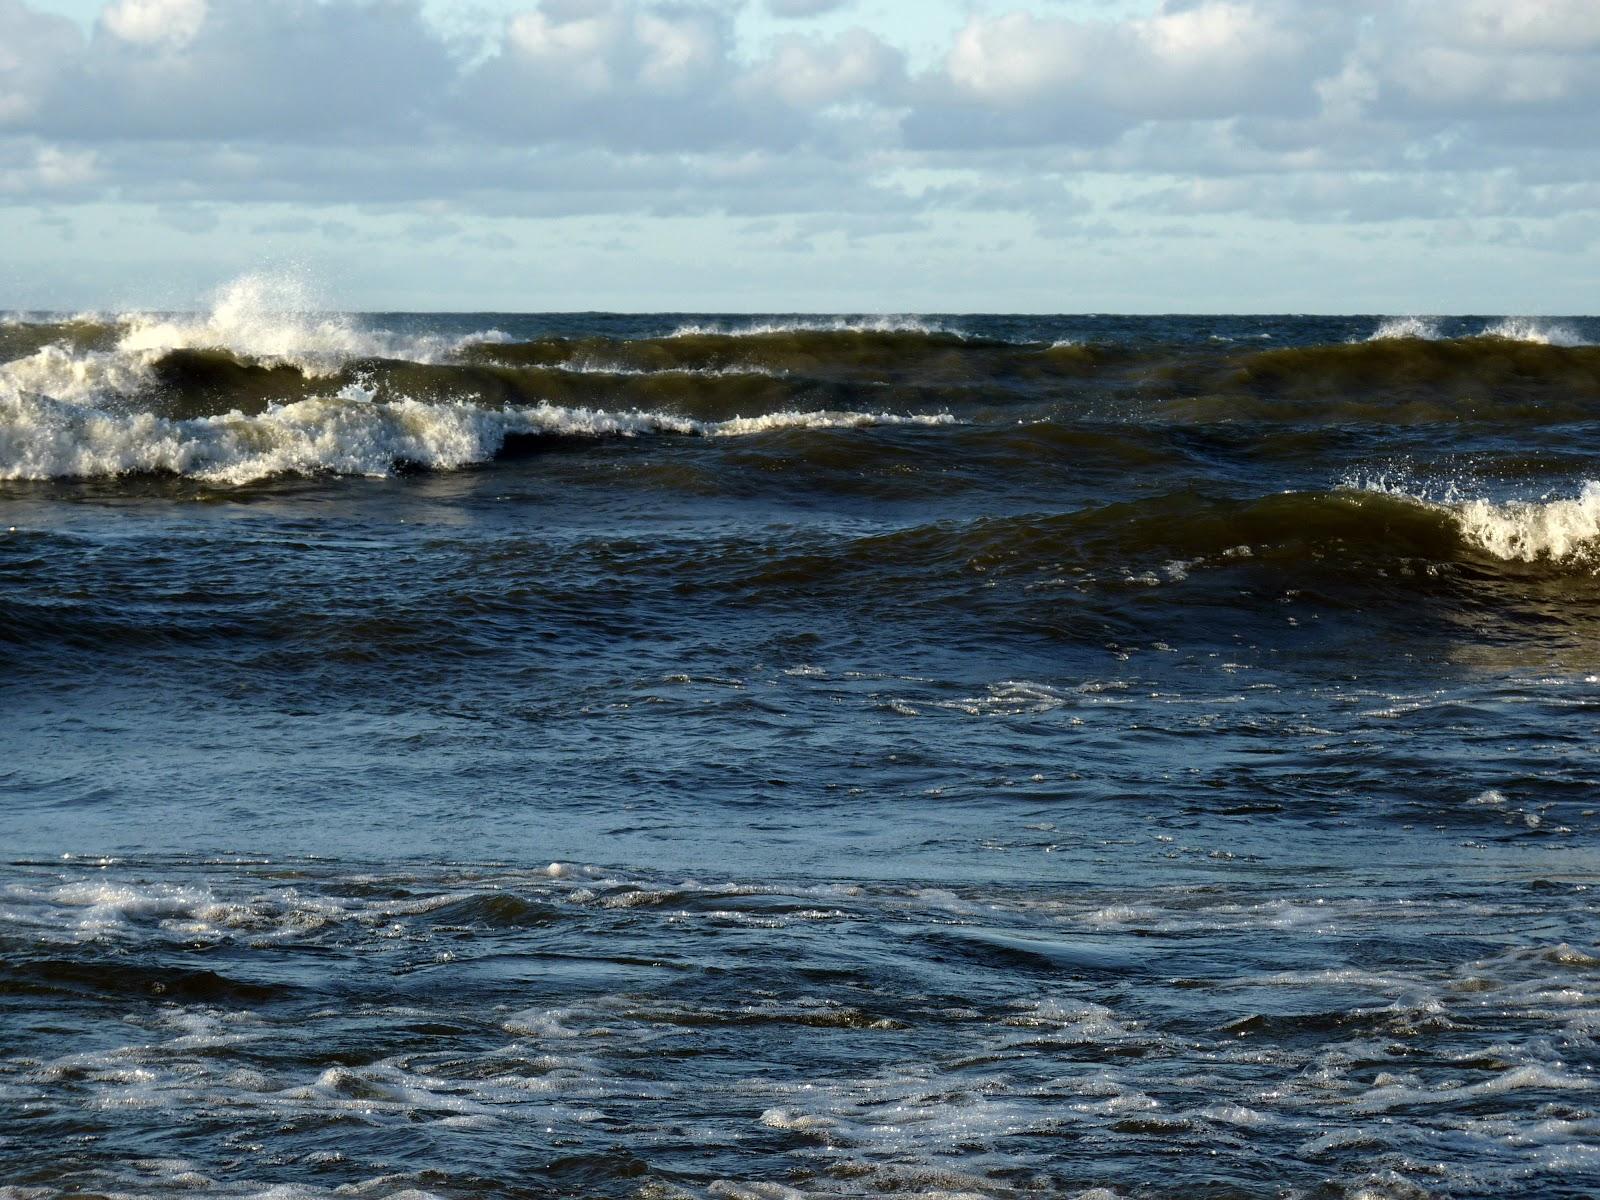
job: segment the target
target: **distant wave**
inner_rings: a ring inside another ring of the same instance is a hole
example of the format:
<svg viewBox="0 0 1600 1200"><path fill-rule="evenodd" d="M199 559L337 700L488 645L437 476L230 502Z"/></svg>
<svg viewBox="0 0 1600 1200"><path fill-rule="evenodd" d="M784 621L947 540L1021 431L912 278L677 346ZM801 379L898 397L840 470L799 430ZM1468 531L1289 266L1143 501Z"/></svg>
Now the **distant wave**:
<svg viewBox="0 0 1600 1200"><path fill-rule="evenodd" d="M1403 339L1436 340L1440 337L1438 320L1434 318L1408 316L1386 318L1366 340L1370 342Z"/></svg>
<svg viewBox="0 0 1600 1200"><path fill-rule="evenodd" d="M1577 347L1591 345L1583 337L1569 327L1557 324L1549 324L1535 319L1514 317L1503 319L1485 327L1480 336L1544 345L1567 347Z"/></svg>
<svg viewBox="0 0 1600 1200"><path fill-rule="evenodd" d="M1570 327L1529 317L1506 317L1486 325L1473 336L1542 345L1565 347L1586 346L1590 343ZM1442 319L1434 317L1407 316L1386 318L1366 340L1370 342L1413 339L1427 341L1445 340Z"/></svg>
<svg viewBox="0 0 1600 1200"><path fill-rule="evenodd" d="M667 336L675 338L712 336L719 337L762 337L795 333L893 333L938 334L957 337L967 336L962 330L913 315L860 315L856 316L794 316L742 322L689 323L679 326Z"/></svg>

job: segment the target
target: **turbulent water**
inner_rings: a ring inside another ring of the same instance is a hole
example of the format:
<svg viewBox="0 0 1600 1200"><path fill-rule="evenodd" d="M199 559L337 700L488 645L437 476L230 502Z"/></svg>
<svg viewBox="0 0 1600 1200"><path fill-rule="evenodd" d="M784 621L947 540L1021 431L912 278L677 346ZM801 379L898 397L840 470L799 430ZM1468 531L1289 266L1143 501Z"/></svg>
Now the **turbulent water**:
<svg viewBox="0 0 1600 1200"><path fill-rule="evenodd" d="M247 279L202 314L14 315L0 327L0 1194L13 1200L74 1196L750 1198L877 1196L1159 1198L1590 1197L1600 1192L1600 763L1600 321L1501 318L332 315L275 311Z"/></svg>

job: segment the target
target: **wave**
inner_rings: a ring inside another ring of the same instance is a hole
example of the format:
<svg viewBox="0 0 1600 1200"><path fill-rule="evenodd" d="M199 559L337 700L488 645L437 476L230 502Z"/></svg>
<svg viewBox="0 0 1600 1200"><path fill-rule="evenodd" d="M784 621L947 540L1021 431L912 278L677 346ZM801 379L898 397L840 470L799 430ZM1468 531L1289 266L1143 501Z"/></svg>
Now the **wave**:
<svg viewBox="0 0 1600 1200"><path fill-rule="evenodd" d="M1474 337L1564 347L1578 347L1592 344L1569 326L1549 323L1540 319L1524 317L1505 317L1483 326ZM1418 316L1386 317L1365 341L1370 342L1401 340L1435 341L1446 340L1461 340L1459 335L1446 335L1442 318Z"/></svg>
<svg viewBox="0 0 1600 1200"><path fill-rule="evenodd" d="M490 342L504 338L499 331L487 330L454 337L397 333L364 328L347 314L326 312L303 280L288 274L254 273L236 279L217 291L208 310L193 317L136 313L118 319L123 331L115 349L126 355L161 355L177 349L222 350L259 362L289 364L308 374L330 374L354 359L392 358L418 362L442 362L466 344Z"/></svg>
<svg viewBox="0 0 1600 1200"><path fill-rule="evenodd" d="M406 466L447 470L490 461L517 437L627 437L662 433L712 438L745 436L791 429L813 430L902 424L931 426L952 423L948 415L908 415L851 411L788 411L747 418L706 421L663 412L597 410L544 404L522 408L490 409L467 403L431 403L405 398L384 401L353 384L334 396L273 405L254 415L235 411L223 415L175 419L148 412L119 412L33 395L0 395L0 479L102 478L134 474L174 474L217 484L242 484L284 474L386 475Z"/></svg>
<svg viewBox="0 0 1600 1200"><path fill-rule="evenodd" d="M1600 481L1588 481L1575 497L1499 502L1480 497L1439 501L1397 490L1352 487L1241 498L1215 498L1184 492L1050 516L985 519L965 524L928 526L886 536L885 544L863 551L869 558L920 558L942 562L959 561L983 575L1081 569L1104 571L1132 583L1183 582L1209 568L1289 566L1300 577L1309 567L1375 583L1400 564L1435 565L1545 567L1564 573L1592 573L1600 563Z"/></svg>
<svg viewBox="0 0 1600 1200"><path fill-rule="evenodd" d="M1530 585L1558 588L1563 601L1591 605L1600 552L1594 524L1600 505L1600 483L1573 500L1525 506L1477 500L1449 506L1410 496L1344 489L1226 498L1183 492L1073 511L935 522L862 537L762 540L725 545L711 562L697 546L683 549L685 571L698 572L699 585L762 604L838 594L893 593L917 604L979 603L992 608L993 618L1055 628L1057 610L1085 596L1110 593L1109 620L1136 623L1145 602L1127 603L1126 592L1188 597L1207 591L1224 607L1290 589L1314 593L1322 603L1363 607L1385 594L1410 604L1419 594L1455 593L1468 604L1483 604L1498 583L1525 599ZM636 567L641 573L659 571L670 548L656 547ZM1059 628L1075 637L1092 628L1069 616ZM612 569L627 571L630 564L608 562Z"/></svg>
<svg viewBox="0 0 1600 1200"><path fill-rule="evenodd" d="M83 313L63 320L17 321L0 330L0 385L66 400L88 401L111 394L132 394L157 383L155 368L173 355L190 352L228 355L238 363L264 367L289 367L309 378L331 378L355 361L384 359L426 364L453 361L466 345L489 345L506 337L496 329L455 336L408 334L364 327L348 315L321 311L305 283L289 275L253 274L237 278L217 291L208 309L197 314L129 313L110 315Z"/></svg>
<svg viewBox="0 0 1600 1200"><path fill-rule="evenodd" d="M803 316L780 317L740 322L687 323L679 326L667 336L673 338L713 336L718 337L762 337L798 333L892 333L935 334L959 338L968 337L962 330L920 316L880 314L876 315Z"/></svg>
<svg viewBox="0 0 1600 1200"><path fill-rule="evenodd" d="M1439 339L1392 338L1365 342L1277 348L1204 360L1182 360L1151 372L1150 382L1169 389L1168 414L1204 419L1418 422L1458 420L1570 420L1593 416L1600 399L1600 348L1492 338Z"/></svg>
<svg viewBox="0 0 1600 1200"><path fill-rule="evenodd" d="M1385 318L1378 327L1366 340L1370 342L1407 339L1426 340L1437 340L1440 336L1440 322L1435 318L1408 316Z"/></svg>
<svg viewBox="0 0 1600 1200"><path fill-rule="evenodd" d="M1530 318L1506 318L1485 327L1479 336L1544 345L1575 347L1591 345L1582 336L1568 326L1552 325Z"/></svg>
<svg viewBox="0 0 1600 1200"><path fill-rule="evenodd" d="M94 315L0 325L0 477L31 478L167 471L227 480L295 470L379 474L404 461L445 469L493 457L509 438L542 431L552 422L525 414L597 414L633 433L758 429L762 422L897 413L934 424L959 416L967 426L1000 431L983 449L1072 453L1055 430L1115 427L1165 461L1160 437L1172 427L1237 422L1306 426L1447 424L1550 426L1600 417L1600 347L1582 344L1564 327L1507 319L1472 337L1444 337L1441 322L1423 317L1390 320L1367 342L1309 345L1023 342L987 337L921 317L780 317L683 323L666 336L536 335L518 341L492 328L457 336L370 328L356 318L322 311L310 289L291 277L251 274L227 284L202 313ZM959 457L975 447L964 437L949 450ZM983 326L974 329L1027 329L1012 321ZM1020 442L1006 430L1032 429Z"/></svg>
<svg viewBox="0 0 1600 1200"><path fill-rule="evenodd" d="M1358 482L1352 486L1358 491L1382 495L1448 516L1465 546L1504 562L1568 564L1588 567L1600 563L1600 481L1585 481L1576 496L1496 502L1482 497L1436 499L1379 481Z"/></svg>
<svg viewBox="0 0 1600 1200"><path fill-rule="evenodd" d="M705 375L748 374L873 382L916 377L934 382L977 381L1011 374L1024 369L1060 369L1074 362L1074 356L1048 355L1043 347L1005 342L934 330L801 327L753 328L738 332L709 328L684 328L668 336L627 339L546 337L523 342L469 343L460 348L459 361L625 373L691 372Z"/></svg>

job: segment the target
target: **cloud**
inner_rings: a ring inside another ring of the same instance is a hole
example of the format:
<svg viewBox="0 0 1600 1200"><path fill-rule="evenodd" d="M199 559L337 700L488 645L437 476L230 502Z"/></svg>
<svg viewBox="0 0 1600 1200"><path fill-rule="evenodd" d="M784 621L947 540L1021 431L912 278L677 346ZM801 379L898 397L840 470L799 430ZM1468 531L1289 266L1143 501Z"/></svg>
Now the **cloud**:
<svg viewBox="0 0 1600 1200"><path fill-rule="evenodd" d="M1337 42L1315 11L1226 0L1208 0L1192 6L1170 7L1148 17L1124 21L1085 22L1037 16L1027 11L973 17L957 36L939 80L950 102L1024 117L1040 141L1069 133L1081 119L1091 126L1125 125L1146 119L1200 118L1307 109L1315 102L1309 86L1336 58Z"/></svg>
<svg viewBox="0 0 1600 1200"><path fill-rule="evenodd" d="M0 116L0 128L95 142L154 138L298 140L316 141L411 128L435 111L457 72L450 47L424 22L416 4L390 0L367 3L276 0L271 5L219 0L121 0L102 11L90 40L25 29L33 77L26 81L33 102L24 113ZM10 87L10 73L0 68L0 95Z"/></svg>
<svg viewBox="0 0 1600 1200"><path fill-rule="evenodd" d="M790 36L779 39L767 60L742 81L747 92L775 96L794 109L816 109L843 102L900 91L905 81L904 55L868 32L858 28L846 32L829 41Z"/></svg>
<svg viewBox="0 0 1600 1200"><path fill-rule="evenodd" d="M791 24L752 40L746 9L796 19L846 7L831 0L528 0L484 42L434 25L418 0L120 0L103 7L90 33L23 0L0 0L0 201L7 203L146 202L184 216L216 204L358 205L377 210L427 203L461 214L538 217L582 212L817 217L854 230L908 227L927 213L1032 214L1040 225L1087 220L1097 206L1123 214L1178 214L1193 222L1233 215L1350 223L1489 215L1539 224L1600 211L1590 182L1600 174L1600 5L1591 0L1169 0L1135 16L1070 17L1041 1L973 8L933 62L914 70L892 33L864 26L822 35Z"/></svg>
<svg viewBox="0 0 1600 1200"><path fill-rule="evenodd" d="M76 26L69 19L36 11L21 0L0 0L0 127L24 127L37 117L58 76L60 65L81 52L83 39Z"/></svg>
<svg viewBox="0 0 1600 1200"><path fill-rule="evenodd" d="M766 0L766 8L773 15L780 18L801 19L813 17L839 10L847 6L852 0Z"/></svg>
<svg viewBox="0 0 1600 1200"><path fill-rule="evenodd" d="M46 143L26 141L0 142L0 196L49 198L59 200L86 198L97 193L101 174L97 155L93 150L67 149Z"/></svg>
<svg viewBox="0 0 1600 1200"><path fill-rule="evenodd" d="M105 28L115 36L131 43L179 48L194 40L204 22L207 12L207 0L119 0L104 11L102 21Z"/></svg>

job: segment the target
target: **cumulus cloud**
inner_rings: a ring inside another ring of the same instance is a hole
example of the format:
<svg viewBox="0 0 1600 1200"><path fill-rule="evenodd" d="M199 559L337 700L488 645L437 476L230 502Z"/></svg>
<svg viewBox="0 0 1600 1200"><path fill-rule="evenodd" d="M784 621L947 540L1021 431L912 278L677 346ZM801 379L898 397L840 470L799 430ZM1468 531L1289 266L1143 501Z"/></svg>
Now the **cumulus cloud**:
<svg viewBox="0 0 1600 1200"><path fill-rule="evenodd" d="M875 36L858 27L826 42L794 36L779 39L767 61L750 73L744 82L747 92L775 96L796 109L816 109L847 101L876 98L899 90L905 79L904 56Z"/></svg>
<svg viewBox="0 0 1600 1200"><path fill-rule="evenodd" d="M1217 116L1306 86L1308 32L1276 11L1232 0L1210 1L1129 21L1089 23L1040 17L1022 10L995 17L974 17L960 33L947 61L947 78L961 92L978 101L1014 108L1069 96L1134 113L1161 115L1178 111Z"/></svg>
<svg viewBox="0 0 1600 1200"><path fill-rule="evenodd" d="M418 0L111 0L88 33L30 0L0 0L0 200L17 204L117 198L170 206L260 201L302 205L435 203L485 213L535 215L573 212L850 214L853 228L904 227L928 211L1033 213L1041 226L1083 217L1089 205L1074 178L1122 179L1121 212L1171 213L1197 219L1229 213L1323 221L1446 218L1481 213L1542 222L1596 211L1597 197L1578 186L1600 174L1593 130L1600 107L1600 5L1593 0L1168 0L1135 15L1072 16L1040 1L974 8L930 65L914 70L891 34L865 26L822 35L804 21L848 6L836 0L527 0L487 40L459 38L432 23ZM756 6L789 23L753 42L741 12Z"/></svg>

